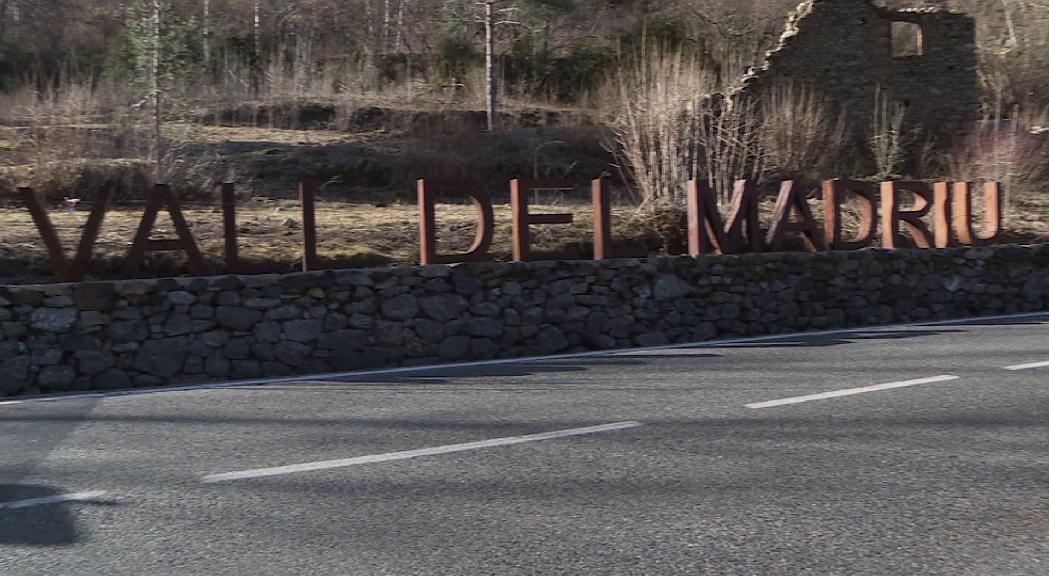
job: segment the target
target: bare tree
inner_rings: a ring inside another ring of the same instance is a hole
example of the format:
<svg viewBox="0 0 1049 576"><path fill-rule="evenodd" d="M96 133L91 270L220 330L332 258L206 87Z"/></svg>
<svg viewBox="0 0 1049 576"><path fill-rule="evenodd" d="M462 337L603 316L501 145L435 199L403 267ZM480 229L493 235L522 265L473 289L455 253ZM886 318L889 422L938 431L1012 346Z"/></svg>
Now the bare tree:
<svg viewBox="0 0 1049 576"><path fill-rule="evenodd" d="M210 71L211 49L211 43L210 39L211 31L210 27L211 5L211 0L203 0L202 30L203 38L203 53L204 67L206 71Z"/></svg>
<svg viewBox="0 0 1049 576"><path fill-rule="evenodd" d="M485 54L486 108L487 128L489 132L495 130L498 99L497 70L495 63L495 51L496 29L500 26L519 25L519 22L509 19L516 8L513 1L508 2L506 6L498 9L496 5L501 0L482 0L478 3L483 9L481 21L484 25L485 37ZM497 15L508 19L497 20Z"/></svg>
<svg viewBox="0 0 1049 576"><path fill-rule="evenodd" d="M880 86L876 89L874 109L870 125L869 144L877 169L875 176L880 180L884 180L894 176L905 157L906 139L906 134L904 130L904 122L906 111L902 103L894 101Z"/></svg>
<svg viewBox="0 0 1049 576"><path fill-rule="evenodd" d="M154 110L154 145L155 179L159 182L161 178L163 153L162 146L163 141L162 128L162 104L161 77L161 7L160 0L152 0L152 44L151 48L152 56L152 87Z"/></svg>
<svg viewBox="0 0 1049 576"><path fill-rule="evenodd" d="M496 108L496 83L494 61L494 30L495 26L494 15L494 8L495 0L487 0L483 2L484 8L485 44L485 63L487 128L489 132L494 131Z"/></svg>

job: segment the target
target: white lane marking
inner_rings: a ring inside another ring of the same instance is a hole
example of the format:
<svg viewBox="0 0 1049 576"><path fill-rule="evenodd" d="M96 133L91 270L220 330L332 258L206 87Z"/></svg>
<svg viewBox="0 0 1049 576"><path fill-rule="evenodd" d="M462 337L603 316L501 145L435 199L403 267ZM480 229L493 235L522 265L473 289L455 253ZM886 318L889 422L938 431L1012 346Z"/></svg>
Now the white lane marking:
<svg viewBox="0 0 1049 576"><path fill-rule="evenodd" d="M888 383L864 387L840 390L768 401L748 404L746 408L757 409L788 405L865 393L913 386L955 380L960 378L954 375L942 375L940 376Z"/></svg>
<svg viewBox="0 0 1049 576"><path fill-rule="evenodd" d="M208 384L195 384L122 390L109 392L86 392L40 397L23 397L14 402L47 402L91 398L109 398L145 395L159 393L226 389L288 383L321 382L348 378L441 371L480 367L610 356L644 353L654 351L693 348L713 348L736 344L768 342L798 338L805 338L893 330L902 328L958 325L975 322L1045 318L1049 319L1049 312L1026 313L919 322L905 324L877 325L819 331L803 332L664 345L651 347L605 350L543 356L537 356L447 364L367 370L283 377L277 377Z"/></svg>
<svg viewBox="0 0 1049 576"><path fill-rule="evenodd" d="M459 452L568 437L614 431L642 426L641 422L628 421L616 423L527 435L492 439L480 441L389 453L276 467L208 475L201 478L203 483L213 483L245 479L257 478L345 467Z"/></svg>
<svg viewBox="0 0 1049 576"><path fill-rule="evenodd" d="M85 492L59 495L7 502L0 502L0 510L11 510L39 506L50 505L71 502L81 502L95 500L104 496L108 493L104 491L91 491Z"/></svg>
<svg viewBox="0 0 1049 576"><path fill-rule="evenodd" d="M1004 367L1005 370L1013 371L1017 371L1040 368L1049 367L1049 361L1042 361L1044 362L1039 362L1017 365Z"/></svg>
<svg viewBox="0 0 1049 576"><path fill-rule="evenodd" d="M0 406L21 404L23 402L21 401L0 401Z"/></svg>

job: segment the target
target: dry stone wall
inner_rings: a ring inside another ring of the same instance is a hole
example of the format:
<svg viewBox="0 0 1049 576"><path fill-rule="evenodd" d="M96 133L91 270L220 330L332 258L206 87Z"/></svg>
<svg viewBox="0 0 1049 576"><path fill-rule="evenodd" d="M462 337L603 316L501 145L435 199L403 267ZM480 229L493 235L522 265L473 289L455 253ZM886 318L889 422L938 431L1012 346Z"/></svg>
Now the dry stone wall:
<svg viewBox="0 0 1049 576"><path fill-rule="evenodd" d="M1049 309L1049 246L983 248L660 258L573 262L479 263L450 266L404 267L262 276L236 276L0 287L0 395L15 395L124 388L289 375L620 348L819 329L1044 310Z"/></svg>

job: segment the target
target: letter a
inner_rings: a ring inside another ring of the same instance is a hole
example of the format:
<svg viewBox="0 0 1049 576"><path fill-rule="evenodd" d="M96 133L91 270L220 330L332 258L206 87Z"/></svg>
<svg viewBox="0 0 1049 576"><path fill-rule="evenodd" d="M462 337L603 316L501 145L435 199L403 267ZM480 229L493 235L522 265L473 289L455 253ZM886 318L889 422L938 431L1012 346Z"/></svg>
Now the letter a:
<svg viewBox="0 0 1049 576"><path fill-rule="evenodd" d="M784 181L781 186L771 226L767 236L767 242L772 250L777 251L783 250L786 234L790 232L800 233L807 249L811 251L825 250L824 242L817 223L808 204L796 188L794 181ZM796 212L801 219L794 223L791 219L792 212Z"/></svg>
<svg viewBox="0 0 1049 576"><path fill-rule="evenodd" d="M186 253L189 266L194 273L202 273L204 269L203 257L186 222L177 198L169 185L157 184L147 200L146 208L127 258L126 266L129 273L137 273L146 252L163 251L182 251ZM166 207L178 236L176 240L151 240L150 236L153 230L158 213L162 207Z"/></svg>

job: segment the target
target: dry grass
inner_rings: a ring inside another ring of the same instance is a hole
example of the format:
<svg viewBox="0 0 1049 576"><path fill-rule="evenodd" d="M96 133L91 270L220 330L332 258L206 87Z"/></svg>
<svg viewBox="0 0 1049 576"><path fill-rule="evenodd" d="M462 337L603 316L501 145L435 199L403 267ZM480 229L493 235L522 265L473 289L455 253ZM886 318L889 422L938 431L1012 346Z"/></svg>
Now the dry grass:
<svg viewBox="0 0 1049 576"><path fill-rule="evenodd" d="M338 268L418 263L417 208L413 203L370 204L319 201L317 206L318 250L325 267ZM242 201L238 208L239 244L244 273L285 272L301 269L301 218L297 202L259 198ZM679 211L639 212L634 205L617 205L613 211L613 234L619 256L642 256L650 254L680 254L686 252L685 223ZM0 283L50 282L53 273L44 248L27 210L19 207L0 208ZM592 216L590 204L571 201L565 203L533 205L533 213L566 212L575 214L575 226L534 226L532 233L536 254L554 254L573 259L588 259L591 253ZM141 207L120 207L108 213L96 247L96 260L88 278L123 278L123 260L141 217ZM185 216L214 273L223 272L224 243L221 210L210 205L194 204L185 206ZM1049 242L1049 198L1033 198L1011 210L1007 222L1006 241L1026 242ZM474 240L474 207L465 204L442 204L438 206L439 246L442 252L462 251ZM90 207L86 205L71 215L55 207L50 214L68 253L74 253ZM490 258L497 261L511 260L511 211L507 204L495 205L496 228ZM165 276L186 273L181 255L158 254L150 256L141 276ZM173 237L173 228L165 213L161 214L153 237ZM771 216L773 198L762 201L763 223ZM816 218L821 219L820 202L809 201Z"/></svg>

